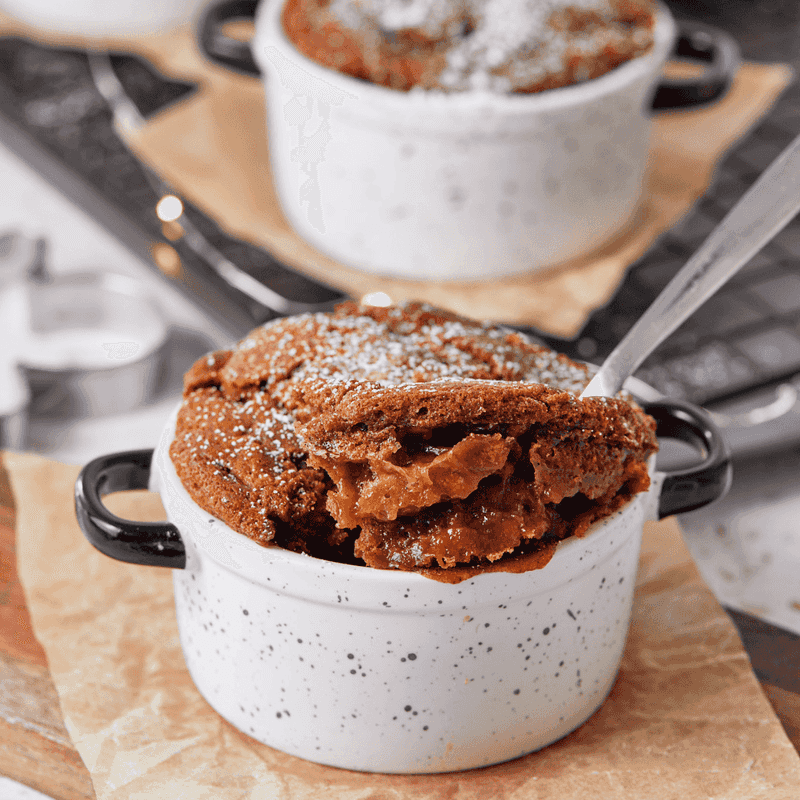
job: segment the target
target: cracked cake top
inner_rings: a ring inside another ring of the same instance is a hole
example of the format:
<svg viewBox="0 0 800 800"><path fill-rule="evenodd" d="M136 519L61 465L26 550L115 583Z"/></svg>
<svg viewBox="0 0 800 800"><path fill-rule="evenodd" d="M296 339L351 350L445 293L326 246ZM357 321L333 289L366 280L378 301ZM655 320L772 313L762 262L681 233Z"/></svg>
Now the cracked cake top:
<svg viewBox="0 0 800 800"><path fill-rule="evenodd" d="M588 368L506 329L473 321L417 303L385 309L344 304L331 314L310 314L276 320L254 330L234 348L201 358L186 375L184 397L170 453L179 477L195 501L238 531L266 545L277 545L318 557L381 568L420 571L443 580L456 580L489 568L523 569L543 565L563 537L582 534L594 521L612 513L649 485L647 460L657 447L653 421L629 397L577 399L590 377Z"/></svg>

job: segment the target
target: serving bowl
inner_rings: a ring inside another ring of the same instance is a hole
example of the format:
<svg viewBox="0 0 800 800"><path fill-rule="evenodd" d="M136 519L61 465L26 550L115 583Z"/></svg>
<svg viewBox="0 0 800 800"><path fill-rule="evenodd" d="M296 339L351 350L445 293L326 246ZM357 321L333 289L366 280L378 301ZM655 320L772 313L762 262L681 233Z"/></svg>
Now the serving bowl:
<svg viewBox="0 0 800 800"><path fill-rule="evenodd" d="M105 3L101 0L71 0L67 3L50 0L0 0L0 10L37 30L77 37L90 41L94 41L117 37L150 35L165 32L184 24L190 23L206 4L207 0L120 0Z"/></svg>
<svg viewBox="0 0 800 800"><path fill-rule="evenodd" d="M31 391L30 413L42 416L66 416L81 418L127 412L152 400L158 391L169 346L169 327L163 311L153 295L141 282L125 275L111 272L87 271L48 276L40 282L30 280L27 285L29 311L28 328L17 348L16 359Z"/></svg>
<svg viewBox="0 0 800 800"><path fill-rule="evenodd" d="M651 462L652 486L581 537L562 541L546 567L522 573L490 572L451 585L414 573L336 563L252 542L199 507L183 487L168 456L178 410L166 424L157 450L123 452L94 460L83 469L76 485L76 512L84 534L101 551L122 561L173 568L176 615L185 662L195 685L209 704L235 727L267 745L311 761L354 770L389 773L429 773L469 769L505 761L542 748L576 729L600 706L615 681L628 631L643 522L701 506L723 495L730 481L730 459L721 435L706 412L686 403L659 401L645 407L657 419L659 435L691 441L705 454L698 466L662 473ZM160 494L169 522L147 523L119 519L105 508L101 498L110 492L148 487Z"/></svg>
<svg viewBox="0 0 800 800"><path fill-rule="evenodd" d="M229 1L211 6L200 27L200 47L216 62L262 77L266 102L271 175L282 210L296 232L320 251L363 271L416 280L480 280L551 268L600 248L631 224L642 196L654 103L672 108L712 99L723 92L735 69L734 44L725 34L683 25L679 32L666 6L658 5L652 50L605 74L582 83L532 94L497 94L485 90L449 93L415 90L404 92L369 83L327 68L304 56L286 35L281 20L284 3ZM673 50L714 60L713 73L689 83L663 84L660 73ZM228 19L254 14L256 34L248 46L224 36L222 29Z"/></svg>

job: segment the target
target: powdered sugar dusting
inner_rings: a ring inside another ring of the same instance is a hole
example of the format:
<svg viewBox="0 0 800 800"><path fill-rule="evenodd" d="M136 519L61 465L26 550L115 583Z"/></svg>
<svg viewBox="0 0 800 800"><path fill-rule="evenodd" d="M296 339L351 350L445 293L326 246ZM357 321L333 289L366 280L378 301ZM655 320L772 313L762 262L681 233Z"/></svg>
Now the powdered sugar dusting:
<svg viewBox="0 0 800 800"><path fill-rule="evenodd" d="M652 5L649 0L621 4L618 0L331 0L329 14L349 30L358 32L365 51L374 59L382 45L393 46L398 37L409 35L423 40L440 63L436 79L427 78L427 88L438 88L447 91L489 91L493 92L526 91L538 85L548 89L547 83L563 85L588 79L600 73L593 61L609 60L609 53L620 53L602 68L602 72L647 50L652 42Z"/></svg>
<svg viewBox="0 0 800 800"><path fill-rule="evenodd" d="M310 314L269 323L242 342L235 357L224 369L229 377L253 380L273 388L279 398L294 384L320 381L327 384L365 382L379 387L398 386L439 381L514 381L548 385L553 388L579 394L588 382L588 369L546 348L529 342L519 334L490 325L440 317L429 306L421 305L409 318L408 308L397 307L388 310L382 320L356 313L345 316Z"/></svg>

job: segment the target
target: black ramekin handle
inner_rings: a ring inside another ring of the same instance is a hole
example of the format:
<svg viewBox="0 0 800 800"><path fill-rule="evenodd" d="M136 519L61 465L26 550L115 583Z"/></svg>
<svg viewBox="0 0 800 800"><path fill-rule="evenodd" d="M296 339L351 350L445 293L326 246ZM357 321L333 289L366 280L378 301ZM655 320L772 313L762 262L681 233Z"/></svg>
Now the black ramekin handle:
<svg viewBox="0 0 800 800"><path fill-rule="evenodd" d="M111 513L102 502L102 497L113 492L148 488L153 450L137 450L102 456L88 463L81 472L75 485L75 502L77 519L87 539L101 552L118 560L141 565L185 568L186 556L184 543L177 528L168 522L141 522L122 519Z"/></svg>
<svg viewBox="0 0 800 800"><path fill-rule="evenodd" d="M703 105L718 99L726 93L734 78L740 61L739 47L735 39L726 32L714 27L695 22L679 21L678 33L673 51L673 57L688 59L705 65L702 74L688 78L662 78L653 98L652 109L658 111Z"/></svg>
<svg viewBox="0 0 800 800"><path fill-rule="evenodd" d="M645 405L645 411L656 419L658 437L678 439L692 445L703 453L704 457L699 464L685 469L666 471L659 500L658 516L661 520L665 517L699 508L722 497L728 491L732 478L732 464L729 448L722 434L708 413L695 405L675 400L665 400Z"/></svg>
<svg viewBox="0 0 800 800"><path fill-rule="evenodd" d="M177 527L167 522L145 522L126 520L116 516L103 505L102 497L113 492L148 488L153 450L137 450L103 456L88 463L81 472L75 485L75 502L77 519L87 539L103 553L118 560L141 565L186 568L185 547ZM660 518L696 509L722 497L729 488L732 477L731 457L725 440L708 413L694 405L673 400L647 404L645 411L656 419L658 437L680 439L700 449L706 455L698 466L666 472L660 495L658 513Z"/></svg>
<svg viewBox="0 0 800 800"><path fill-rule="evenodd" d="M250 44L227 35L222 28L226 23L237 20L246 20L250 21L254 19L259 0L224 0L223 2L211 4L201 18L198 28L197 40L202 53L212 61L239 72L253 76L260 76L261 72L253 57ZM264 0L264 2L276 2L279 0Z"/></svg>

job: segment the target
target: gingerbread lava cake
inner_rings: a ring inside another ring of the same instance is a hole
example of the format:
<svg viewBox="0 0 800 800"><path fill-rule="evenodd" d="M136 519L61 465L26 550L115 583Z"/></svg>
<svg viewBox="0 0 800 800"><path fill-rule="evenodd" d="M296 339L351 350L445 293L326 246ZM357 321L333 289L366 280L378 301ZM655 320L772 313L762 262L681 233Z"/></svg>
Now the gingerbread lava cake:
<svg viewBox="0 0 800 800"><path fill-rule="evenodd" d="M501 93L532 93L568 86L596 78L651 50L657 5L651 0L286 0L282 16L285 33L301 53L324 66L359 79L401 91L417 89L445 92L486 91Z"/></svg>
<svg viewBox="0 0 800 800"><path fill-rule="evenodd" d="M234 348L204 356L189 370L170 454L184 487L200 506L252 540L326 559L377 568L417 571L441 580L456 581L485 570L519 571L544 566L561 539L584 534L592 523L611 514L649 486L648 459L657 449L654 421L629 397L577 399L590 378L588 368L503 328L475 322L420 304L380 308L344 304L329 314L309 314L276 320L255 329Z"/></svg>

